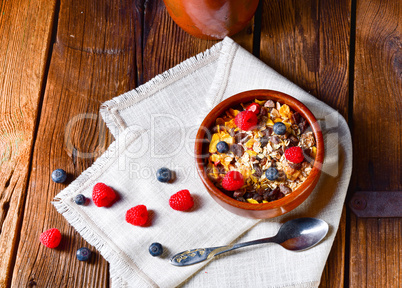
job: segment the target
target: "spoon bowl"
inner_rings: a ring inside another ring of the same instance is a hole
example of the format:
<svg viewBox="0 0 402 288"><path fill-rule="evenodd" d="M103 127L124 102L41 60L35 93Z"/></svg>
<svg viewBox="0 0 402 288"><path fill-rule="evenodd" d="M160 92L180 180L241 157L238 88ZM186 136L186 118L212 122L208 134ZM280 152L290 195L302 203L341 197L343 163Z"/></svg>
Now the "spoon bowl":
<svg viewBox="0 0 402 288"><path fill-rule="evenodd" d="M174 255L170 260L170 264L177 266L186 266L198 263L212 258L217 255L240 248L253 245L267 243L276 243L288 250L295 251L301 251L312 247L319 243L328 233L329 227L325 221L315 218L297 218L289 221L283 224L275 236L241 243L223 246L206 248L202 248L187 250Z"/></svg>
<svg viewBox="0 0 402 288"><path fill-rule="evenodd" d="M328 224L324 221L320 219L314 218L297 218L289 221L282 225L276 236L274 236L278 238L277 243L286 249L294 251L300 251L305 250L312 247L317 244L325 237L328 232L329 228Z"/></svg>

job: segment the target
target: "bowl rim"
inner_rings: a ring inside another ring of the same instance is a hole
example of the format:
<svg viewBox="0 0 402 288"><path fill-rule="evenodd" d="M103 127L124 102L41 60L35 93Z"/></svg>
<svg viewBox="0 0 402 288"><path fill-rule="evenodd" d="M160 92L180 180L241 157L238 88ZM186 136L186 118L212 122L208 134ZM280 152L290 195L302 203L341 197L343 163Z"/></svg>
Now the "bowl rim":
<svg viewBox="0 0 402 288"><path fill-rule="evenodd" d="M279 91L263 89L257 89L240 92L234 95L221 102L212 109L204 119L199 128L196 135L194 150L194 155L196 163L196 169L203 183L206 187L209 193L228 205L236 207L245 210L255 211L277 209L294 202L298 198L305 194L309 189L311 185L315 185L321 172L324 156L324 142L321 128L312 112L300 101L289 95ZM227 195L214 185L205 172L204 158L199 156L203 154L203 149L205 133L204 127L211 128L217 118L212 115L221 115L228 109L238 104L249 101L253 99L259 99L259 97L263 99L269 99L289 105L295 111L300 113L302 117L306 119L310 125L315 136L317 151L313 167L305 181L295 190L285 197L271 202L256 204L238 201Z"/></svg>

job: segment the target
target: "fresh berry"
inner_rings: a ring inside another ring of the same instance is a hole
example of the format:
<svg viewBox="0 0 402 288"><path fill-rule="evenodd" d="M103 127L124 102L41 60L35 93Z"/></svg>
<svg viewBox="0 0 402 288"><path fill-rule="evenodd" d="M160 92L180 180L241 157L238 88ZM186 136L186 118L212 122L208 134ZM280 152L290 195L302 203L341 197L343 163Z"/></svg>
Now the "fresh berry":
<svg viewBox="0 0 402 288"><path fill-rule="evenodd" d="M145 225L148 219L148 211L146 206L144 205L138 205L134 207L133 207L126 212L126 221L131 224L137 226L141 226Z"/></svg>
<svg viewBox="0 0 402 288"><path fill-rule="evenodd" d="M273 167L269 167L265 172L265 175L267 179L272 181L276 180L279 176L279 173L277 169Z"/></svg>
<svg viewBox="0 0 402 288"><path fill-rule="evenodd" d="M246 109L248 111L250 111L256 114L257 115L258 115L261 109L260 105L257 103L253 103L249 105Z"/></svg>
<svg viewBox="0 0 402 288"><path fill-rule="evenodd" d="M273 127L273 130L275 134L280 135L284 135L286 133L286 129L287 129L285 124L281 122L276 122Z"/></svg>
<svg viewBox="0 0 402 288"><path fill-rule="evenodd" d="M81 247L83 248L78 249L76 253L76 256L79 261L88 261L91 257L91 251L87 248L85 247Z"/></svg>
<svg viewBox="0 0 402 288"><path fill-rule="evenodd" d="M238 127L243 130L248 131L252 129L257 125L258 121L258 119L255 113L246 110L246 111L239 112L235 118L235 123L237 126Z"/></svg>
<svg viewBox="0 0 402 288"><path fill-rule="evenodd" d="M40 238L40 242L44 245L49 248L55 248L59 245L61 241L61 237L62 237L60 232L57 228L53 228L41 233Z"/></svg>
<svg viewBox="0 0 402 288"><path fill-rule="evenodd" d="M74 202L78 205L85 205L86 201L86 197L84 195L80 194L76 195L74 198Z"/></svg>
<svg viewBox="0 0 402 288"><path fill-rule="evenodd" d="M240 172L236 171L229 171L224 177L222 181L222 187L226 190L230 191L234 191L241 188L244 184L244 180L242 175Z"/></svg>
<svg viewBox="0 0 402 288"><path fill-rule="evenodd" d="M229 151L229 146L225 141L221 141L217 143L216 148L219 153L225 153Z"/></svg>
<svg viewBox="0 0 402 288"><path fill-rule="evenodd" d="M301 147L297 146L293 147L291 147L285 150L285 156L288 161L295 163L299 163L303 162L304 158L303 151Z"/></svg>
<svg viewBox="0 0 402 288"><path fill-rule="evenodd" d="M172 209L179 211L184 211L188 210L193 207L194 203L193 199L189 191L190 190L182 190L172 195L169 200L169 204Z"/></svg>
<svg viewBox="0 0 402 288"><path fill-rule="evenodd" d="M163 251L163 248L161 244L159 243L152 243L149 248L149 252L153 257L162 255Z"/></svg>
<svg viewBox="0 0 402 288"><path fill-rule="evenodd" d="M52 180L56 183L63 183L67 178L67 173L62 169L57 169L53 171L51 175Z"/></svg>
<svg viewBox="0 0 402 288"><path fill-rule="evenodd" d="M92 199L96 206L101 207L107 207L111 205L116 198L116 194L112 188L103 183L98 183L93 187Z"/></svg>
<svg viewBox="0 0 402 288"><path fill-rule="evenodd" d="M163 167L163 168L158 169L156 173L157 180L164 183L169 182L172 178L172 172L167 168Z"/></svg>

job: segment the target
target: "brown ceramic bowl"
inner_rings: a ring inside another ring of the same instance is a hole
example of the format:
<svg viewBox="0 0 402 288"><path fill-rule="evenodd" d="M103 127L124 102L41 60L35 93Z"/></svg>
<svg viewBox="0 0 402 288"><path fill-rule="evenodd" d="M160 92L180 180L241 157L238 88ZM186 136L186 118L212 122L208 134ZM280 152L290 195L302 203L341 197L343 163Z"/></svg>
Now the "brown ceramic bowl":
<svg viewBox="0 0 402 288"><path fill-rule="evenodd" d="M324 157L324 144L321 129L316 119L309 109L299 101L288 95L280 92L269 90L252 90L237 94L227 99L219 104L206 116L199 129L196 136L195 151L196 165L197 171L203 183L214 200L224 208L238 215L251 218L263 219L270 218L282 215L294 209L306 200L318 182ZM298 188L288 195L280 199L268 203L254 204L238 201L227 195L214 185L214 183L207 177L206 168L204 164L205 157L209 157L208 150L209 141L206 141L206 131L210 131L215 123L216 118L223 114L227 110L241 103L245 103L253 101L255 99L262 100L266 100L270 99L290 106L294 111L298 112L309 122L315 137L317 150L313 168L305 181Z"/></svg>

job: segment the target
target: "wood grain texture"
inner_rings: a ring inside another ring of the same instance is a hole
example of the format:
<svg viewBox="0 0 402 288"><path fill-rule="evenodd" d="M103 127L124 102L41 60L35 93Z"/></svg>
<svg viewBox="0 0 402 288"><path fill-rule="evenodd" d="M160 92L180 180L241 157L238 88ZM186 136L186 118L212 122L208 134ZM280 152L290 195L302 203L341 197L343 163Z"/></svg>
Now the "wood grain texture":
<svg viewBox="0 0 402 288"><path fill-rule="evenodd" d="M217 43L219 41L207 40L202 40L188 34L181 29L170 17L162 0L156 1L147 1L145 8L143 48L144 59L141 79L141 83L144 83L151 79L155 76L176 65L190 57L194 56ZM243 31L231 37L238 43L251 52L253 40L253 20Z"/></svg>
<svg viewBox="0 0 402 288"><path fill-rule="evenodd" d="M356 7L356 45L353 112L355 161L354 166L354 178L356 185L356 190L385 191L394 191L401 190L402 184L402 161L401 150L402 128L401 124L402 108L402 2L397 0L385 1L364 1L358 0ZM402 287L402 270L401 266L402 252L401 227L402 219L364 219L351 215L350 248L350 287Z"/></svg>
<svg viewBox="0 0 402 288"><path fill-rule="evenodd" d="M334 240L333 246L327 260L327 263L325 267L322 275L320 287L348 287L343 285L346 281L347 284L347 279L345 279L345 261L348 261L345 258L345 251L347 234L346 223L347 225L346 207L344 206L341 217L338 231Z"/></svg>
<svg viewBox="0 0 402 288"><path fill-rule="evenodd" d="M172 22L160 1L155 8L153 1L136 1L133 6L132 1L103 1L95 4L91 1L61 0L57 34L53 49L38 132L38 136L35 146L20 241L14 271L19 271L13 275L12 287L34 286L43 287L108 287L108 266L105 260L91 247L95 254L90 264L76 261L75 252L78 248L88 245L50 204L53 198L66 185L53 183L50 179L51 172L57 168L63 168L68 172L70 181L92 164L112 141L103 122L98 117L99 106L103 102L130 89L181 61L202 51L214 41L206 43L187 35ZM63 240L59 248L54 250L48 249L39 243L38 238L41 232L54 227L62 232ZM143 61L144 51L154 51L158 52L156 61ZM251 35L248 31L245 38L237 36L246 46L252 43ZM156 34L155 45L143 39L149 39L147 33ZM182 46L174 44L180 37L184 38ZM162 38L172 33L174 38ZM160 41L169 41L169 46ZM196 43L193 47L187 43ZM167 47L175 47L170 51Z"/></svg>
<svg viewBox="0 0 402 288"><path fill-rule="evenodd" d="M305 0L301 1L286 0L282 1L273 1L265 0L263 3L261 41L261 58L264 62L302 88L339 111L345 118L347 115L349 90L348 85L350 22L350 16L351 4L350 0L332 1Z"/></svg>
<svg viewBox="0 0 402 288"><path fill-rule="evenodd" d="M333 1L305 0L301 1L271 1L265 0L263 4L262 13L261 48L260 55L262 60L274 69L313 95L336 109L346 118L348 110L349 82L349 51L351 0ZM321 287L344 287L345 244L346 214L344 210L342 216L338 233L336 237L322 277Z"/></svg>
<svg viewBox="0 0 402 288"><path fill-rule="evenodd" d="M401 219L385 218L371 219L358 218L352 214L351 221L351 228L350 253L351 257L350 262L350 287L401 287L401 275L402 239L401 241L402 230Z"/></svg>
<svg viewBox="0 0 402 288"><path fill-rule="evenodd" d="M56 210L51 203L54 196L69 183L57 184L51 181L50 174L55 168L62 168L68 172L70 180L74 179L84 170L102 153L112 140L98 114L101 103L136 86L136 67L135 24L141 23L137 8L131 1L87 1L68 0L61 1L56 41L53 46L52 55L38 131L38 135L33 153L31 174L27 194L26 204L16 262L11 287L108 287L109 280L108 265L101 255L92 247L94 254L90 263L77 261L75 254L77 249L88 245ZM38 238L41 232L53 227L58 228L64 236L61 245L56 249L49 249L40 244Z"/></svg>
<svg viewBox="0 0 402 288"><path fill-rule="evenodd" d="M55 0L37 1L17 0L15 1L0 1L0 154L0 287L6 287L9 283L13 270L13 266L23 212L27 182L29 177L29 169L39 106L42 93L42 87L46 71L46 62L49 49L53 19L55 11Z"/></svg>

